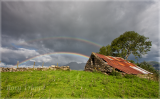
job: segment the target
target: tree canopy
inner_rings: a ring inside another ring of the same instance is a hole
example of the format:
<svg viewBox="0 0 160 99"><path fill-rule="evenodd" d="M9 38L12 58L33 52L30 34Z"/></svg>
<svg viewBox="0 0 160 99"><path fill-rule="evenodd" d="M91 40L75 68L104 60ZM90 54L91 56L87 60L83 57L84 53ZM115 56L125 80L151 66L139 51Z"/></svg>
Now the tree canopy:
<svg viewBox="0 0 160 99"><path fill-rule="evenodd" d="M100 49L99 54L102 54L108 56L112 56L112 52L113 53L110 45L109 44L106 46L102 46Z"/></svg>
<svg viewBox="0 0 160 99"><path fill-rule="evenodd" d="M127 31L121 35L117 38L114 39L111 43L111 45L107 45L106 47L104 46L101 48L100 49L99 53L102 54L106 55L115 56L121 57L125 59L128 59L129 55L133 54L137 60L138 56L139 58L143 57L141 56L147 54L148 50L149 52L151 47L152 46L151 41L147 41L148 38L149 40L149 38L142 35L140 35L137 33L133 31ZM116 52L118 53L115 53Z"/></svg>

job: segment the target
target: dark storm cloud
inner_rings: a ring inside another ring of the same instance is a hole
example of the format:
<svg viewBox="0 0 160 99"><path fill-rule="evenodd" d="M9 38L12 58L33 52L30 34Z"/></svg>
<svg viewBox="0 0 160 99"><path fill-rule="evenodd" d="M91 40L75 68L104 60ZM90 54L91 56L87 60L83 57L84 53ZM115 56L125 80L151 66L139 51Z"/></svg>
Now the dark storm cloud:
<svg viewBox="0 0 160 99"><path fill-rule="evenodd" d="M126 29L130 30L134 29L138 15L148 7L151 5L149 4L144 4L144 2L134 2L130 3L124 2L3 2L2 5L2 31L3 31L8 34L15 37L22 37L24 38L28 36L31 37L26 39L33 39L37 38L36 34L40 34L40 37L57 36L67 36L80 37L89 39L100 42L100 40L97 40L102 38L101 43L106 41L107 40L105 40L109 34L109 39L110 41L115 38L115 34L118 34L117 35L127 31ZM101 34L101 38L99 37L99 33ZM139 9L134 9L137 8ZM125 30L123 29L126 28ZM14 34L16 33L17 35Z"/></svg>
<svg viewBox="0 0 160 99"><path fill-rule="evenodd" d="M29 2L21 1L7 2L3 1L2 4L1 16L2 20L2 47L8 48L14 50L19 50L10 44L13 43L17 44L22 41L26 42L26 45L20 45L27 49L30 48L36 49L36 53L42 54L52 52L62 51L67 52L72 52L84 54L90 56L91 52L96 52L100 51L98 47L87 43L74 40L64 40L66 39L58 40L52 40L54 39L29 42L26 41L42 38L49 37L65 36L78 38L82 38L105 46L109 44L116 38L126 31L133 31L137 32L142 35L149 37L152 42L154 46L148 55L151 60L153 57L157 57L159 43L158 42L159 39L157 35L158 31L158 3L153 1L123 1L119 2L117 1L111 2L112 1L90 2L85 2L81 1L75 2L72 1L62 2L53 1L55 2L47 1L46 2L30 1ZM10 57L7 54L6 57Z"/></svg>

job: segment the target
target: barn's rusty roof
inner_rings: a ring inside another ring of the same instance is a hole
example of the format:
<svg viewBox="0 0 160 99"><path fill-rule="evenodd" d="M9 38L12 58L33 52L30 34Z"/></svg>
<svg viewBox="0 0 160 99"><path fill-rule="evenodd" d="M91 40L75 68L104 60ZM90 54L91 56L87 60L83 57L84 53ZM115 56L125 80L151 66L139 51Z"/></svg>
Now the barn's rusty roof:
<svg viewBox="0 0 160 99"><path fill-rule="evenodd" d="M118 69L119 70L124 72L128 74L153 74L139 67L134 64L127 61L122 58L118 57L107 56L100 54L95 53L95 55L102 59L106 62L107 62L107 64L113 67Z"/></svg>

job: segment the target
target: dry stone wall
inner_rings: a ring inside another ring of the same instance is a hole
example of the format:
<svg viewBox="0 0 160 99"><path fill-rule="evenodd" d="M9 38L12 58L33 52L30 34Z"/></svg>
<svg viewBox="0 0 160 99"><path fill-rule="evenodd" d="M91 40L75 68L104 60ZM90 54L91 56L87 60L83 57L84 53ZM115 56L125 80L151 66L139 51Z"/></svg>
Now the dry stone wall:
<svg viewBox="0 0 160 99"><path fill-rule="evenodd" d="M137 77L149 79L153 80L154 79L154 75L150 74L138 74Z"/></svg>
<svg viewBox="0 0 160 99"><path fill-rule="evenodd" d="M50 70L48 69L53 70L71 70L69 66L63 66L59 67L59 66L52 65L48 67L44 67L42 68L43 67L37 68L28 68L30 67L24 68L26 67L20 68L8 68L0 67L0 72L11 72L24 71L36 70L41 71Z"/></svg>

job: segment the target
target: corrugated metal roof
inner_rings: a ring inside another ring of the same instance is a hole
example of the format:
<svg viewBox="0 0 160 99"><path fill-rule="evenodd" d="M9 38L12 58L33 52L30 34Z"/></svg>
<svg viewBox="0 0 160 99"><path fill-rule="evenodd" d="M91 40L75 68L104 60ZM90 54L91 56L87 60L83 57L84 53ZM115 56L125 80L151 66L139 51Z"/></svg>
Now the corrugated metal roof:
<svg viewBox="0 0 160 99"><path fill-rule="evenodd" d="M127 61L122 58L118 57L107 56L100 54L95 53L95 55L107 62L108 64L109 65L115 68L117 68L117 69L122 71L128 74L150 74L148 73L153 74L139 67L134 64Z"/></svg>

